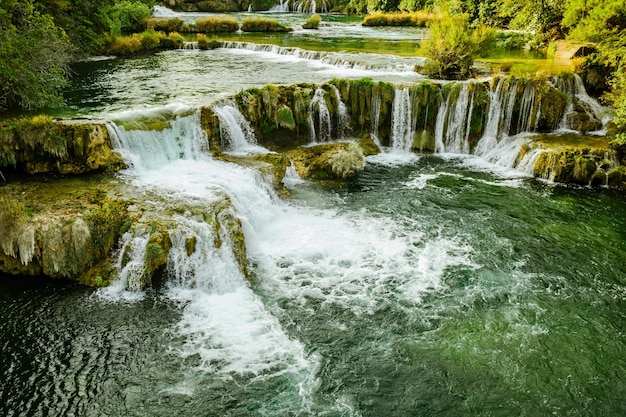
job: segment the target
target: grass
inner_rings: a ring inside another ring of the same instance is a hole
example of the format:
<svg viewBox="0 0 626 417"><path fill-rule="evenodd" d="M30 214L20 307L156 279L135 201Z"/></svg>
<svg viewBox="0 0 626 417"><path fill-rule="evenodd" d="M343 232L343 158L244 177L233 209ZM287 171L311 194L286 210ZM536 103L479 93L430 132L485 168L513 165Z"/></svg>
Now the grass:
<svg viewBox="0 0 626 417"><path fill-rule="evenodd" d="M422 27L426 27L428 23L439 18L439 15L426 11L416 11L418 12L404 13L400 12L392 13L375 12L371 14L366 15L363 20L362 25L371 27L382 26L401 26Z"/></svg>
<svg viewBox="0 0 626 417"><path fill-rule="evenodd" d="M244 32L288 32L292 30L291 28L285 26L280 23L275 19L266 18L262 17L256 17L252 18L248 18L244 19L242 25L241 30Z"/></svg>
<svg viewBox="0 0 626 417"><path fill-rule="evenodd" d="M205 33L229 33L236 32L239 28L239 24L236 18L232 16L212 16L208 17L200 18L195 21L195 26L198 32Z"/></svg>

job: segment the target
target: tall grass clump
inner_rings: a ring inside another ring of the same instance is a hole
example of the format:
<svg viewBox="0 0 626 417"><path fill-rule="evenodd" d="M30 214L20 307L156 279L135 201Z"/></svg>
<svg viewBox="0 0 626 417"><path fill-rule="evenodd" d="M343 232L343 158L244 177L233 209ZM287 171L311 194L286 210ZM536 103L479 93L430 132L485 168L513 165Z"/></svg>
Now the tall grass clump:
<svg viewBox="0 0 626 417"><path fill-rule="evenodd" d="M208 17L200 18L195 21L195 25L198 32L205 33L229 33L236 32L239 28L239 24L236 18L232 16L212 16Z"/></svg>
<svg viewBox="0 0 626 417"><path fill-rule="evenodd" d="M321 22L321 16L317 14L313 14L303 25L303 29L318 29Z"/></svg>
<svg viewBox="0 0 626 417"><path fill-rule="evenodd" d="M292 30L291 28L285 26L280 23L275 19L266 18L262 17L255 17L253 18L247 18L243 20L241 28L242 32L288 32Z"/></svg>
<svg viewBox="0 0 626 417"><path fill-rule="evenodd" d="M370 27L381 26L400 26L421 27L425 27L431 22L440 18L440 15L426 11L415 11L417 12L404 13L400 12L392 13L375 12L371 14L366 15L361 25Z"/></svg>

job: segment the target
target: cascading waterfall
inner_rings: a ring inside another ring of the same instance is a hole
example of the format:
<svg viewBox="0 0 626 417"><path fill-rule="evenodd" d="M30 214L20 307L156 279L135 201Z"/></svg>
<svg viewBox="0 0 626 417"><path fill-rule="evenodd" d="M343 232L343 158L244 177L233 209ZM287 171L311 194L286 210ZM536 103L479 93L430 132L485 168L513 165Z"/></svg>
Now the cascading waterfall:
<svg viewBox="0 0 626 417"><path fill-rule="evenodd" d="M188 50L197 50L198 48L198 42L194 41L195 42L184 42L183 44L183 48L181 49Z"/></svg>
<svg viewBox="0 0 626 417"><path fill-rule="evenodd" d="M331 139L332 121L329 109L325 97L326 91L321 88L317 88L311 101L308 108L308 118L310 129L310 134L312 142L324 142ZM315 115L317 113L318 129L316 132Z"/></svg>
<svg viewBox="0 0 626 417"><path fill-rule="evenodd" d="M440 153L448 152L451 153L461 153L468 154L470 150L468 138L469 138L474 92L470 92L469 84L465 83L461 86L461 89L455 101L454 96L451 92L445 101L442 101L437 118L435 135L436 145L436 151Z"/></svg>
<svg viewBox="0 0 626 417"><path fill-rule="evenodd" d="M517 86L517 81L513 81L510 86L508 81L503 79L498 81L495 91L489 91L490 102L486 126L482 137L479 141L474 152L477 155L481 156L485 155L495 148L501 139L509 135L515 102Z"/></svg>
<svg viewBox="0 0 626 417"><path fill-rule="evenodd" d="M592 119L596 119L601 121L603 125L609 120L609 116L603 107L594 99L590 97L587 93L582 80L578 74L574 74L573 77L552 77L552 84L558 89L566 94L569 98L568 105L560 124L560 129L571 129L571 118L574 113L575 101L577 101L581 108L586 112L588 117Z"/></svg>
<svg viewBox="0 0 626 417"><path fill-rule="evenodd" d="M413 129L410 93L408 88L395 90L392 112L391 131L391 147L395 150L405 152L411 152L413 141Z"/></svg>
<svg viewBox="0 0 626 417"><path fill-rule="evenodd" d="M213 110L218 117L220 124L220 139L225 149L232 153L265 153L268 151L257 145L257 141L256 136L248 121L241 113L234 102L229 100L217 104L213 106Z"/></svg>
<svg viewBox="0 0 626 417"><path fill-rule="evenodd" d="M366 57L361 54L352 54L332 52L307 50L296 47L283 47L271 44L259 44L248 42L234 42L222 42L221 47L227 49L240 50L252 52L273 54L281 56L286 56L304 60L318 61L324 64L340 68L367 71L379 73L409 74L414 75L413 68L415 64L415 59L404 59L400 57L394 57L393 59L396 63L390 63L390 57L379 55L381 64L372 64L371 55L377 56L374 54L370 54Z"/></svg>
<svg viewBox="0 0 626 417"><path fill-rule="evenodd" d="M520 106L518 118L518 130L521 132L534 132L537 128L541 112L541 105L537 106L537 111L533 114L533 110L535 103L536 90L533 82L527 82L524 89Z"/></svg>
<svg viewBox="0 0 626 417"><path fill-rule="evenodd" d="M337 87L331 84L330 86L335 95L337 102L337 135L336 135L338 139L344 139L350 127L350 119L347 108L345 104L342 99L341 95Z"/></svg>
<svg viewBox="0 0 626 417"><path fill-rule="evenodd" d="M200 113L196 112L188 116L179 116L168 122L169 127L161 130L127 130L123 127L109 122L107 126L113 146L118 149L126 161L136 169L153 169L175 160L184 159L198 159L206 157L209 148L206 136L200 124ZM189 138L182 141L178 138Z"/></svg>
<svg viewBox="0 0 626 417"><path fill-rule="evenodd" d="M372 96L371 103L371 108L370 112L371 116L370 135L376 144L380 147L380 142L378 137L379 133L380 116L381 104L381 99L380 92L376 89Z"/></svg>

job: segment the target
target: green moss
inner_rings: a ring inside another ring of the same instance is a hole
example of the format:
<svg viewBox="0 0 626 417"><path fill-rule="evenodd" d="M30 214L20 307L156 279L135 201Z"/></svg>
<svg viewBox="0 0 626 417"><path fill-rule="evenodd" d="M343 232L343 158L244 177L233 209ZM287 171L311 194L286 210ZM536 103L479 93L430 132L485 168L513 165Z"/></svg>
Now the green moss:
<svg viewBox="0 0 626 417"><path fill-rule="evenodd" d="M292 110L288 106L283 105L277 112L277 118L278 126L286 128L290 130L295 130L296 124Z"/></svg>

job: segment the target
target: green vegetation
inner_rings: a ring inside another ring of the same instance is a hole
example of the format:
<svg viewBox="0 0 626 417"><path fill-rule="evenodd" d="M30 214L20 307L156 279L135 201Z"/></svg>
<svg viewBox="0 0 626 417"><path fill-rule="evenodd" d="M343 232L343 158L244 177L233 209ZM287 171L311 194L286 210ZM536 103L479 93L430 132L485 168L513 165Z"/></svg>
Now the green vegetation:
<svg viewBox="0 0 626 417"><path fill-rule="evenodd" d="M314 14L303 24L303 28L306 29L318 29L322 19L320 15L316 14Z"/></svg>
<svg viewBox="0 0 626 417"><path fill-rule="evenodd" d="M422 11L410 12L404 12L384 13L379 11L366 15L363 20L362 25L371 27L380 26L393 26L426 27L429 23L438 18L437 14L423 10Z"/></svg>
<svg viewBox="0 0 626 417"><path fill-rule="evenodd" d="M257 18L247 18L243 20L241 28L242 32L288 32L292 30L292 29L285 26L280 23L275 19L259 17Z"/></svg>
<svg viewBox="0 0 626 417"><path fill-rule="evenodd" d="M474 59L488 41L493 39L495 32L480 24L475 28L470 28L469 16L465 14L453 17L445 10L439 19L431 21L429 25L429 37L421 43L420 53L429 59L423 68L418 71L426 75L446 79L463 79L470 76Z"/></svg>
<svg viewBox="0 0 626 417"><path fill-rule="evenodd" d="M157 31L172 32L176 32L181 31L184 25L184 20L177 18L149 18L143 21L146 28L151 28Z"/></svg>
<svg viewBox="0 0 626 417"><path fill-rule="evenodd" d="M34 109L42 107L58 105L63 101L59 90L66 85L66 76L73 53L69 40L65 33L56 26L50 16L38 12L30 1L7 0L0 7L0 111L7 109Z"/></svg>
<svg viewBox="0 0 626 417"><path fill-rule="evenodd" d="M198 31L204 33L227 33L236 32L239 28L239 24L236 18L232 16L209 16L211 17L200 18L195 21L195 25Z"/></svg>

